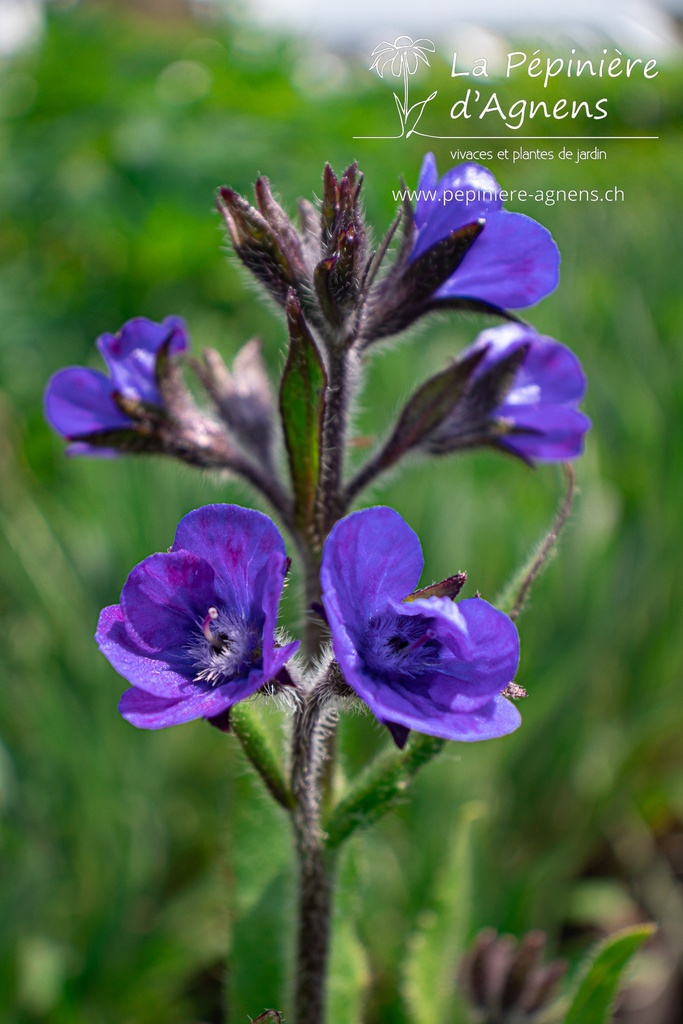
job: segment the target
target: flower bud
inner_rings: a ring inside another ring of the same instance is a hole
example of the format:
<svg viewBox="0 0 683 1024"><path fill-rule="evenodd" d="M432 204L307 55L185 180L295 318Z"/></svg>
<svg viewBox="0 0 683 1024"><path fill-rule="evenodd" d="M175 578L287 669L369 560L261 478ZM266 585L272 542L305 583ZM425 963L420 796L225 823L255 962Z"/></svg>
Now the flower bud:
<svg viewBox="0 0 683 1024"><path fill-rule="evenodd" d="M257 182L256 190L260 211L255 209L241 196L230 188L220 188L217 204L225 222L234 249L238 257L277 302L284 305L289 288L297 285L303 273L303 259L298 237L284 212L272 197L267 179L263 178Z"/></svg>
<svg viewBox="0 0 683 1024"><path fill-rule="evenodd" d="M459 974L461 993L476 1015L476 1020L482 1024L526 1024L551 1003L555 996L558 983L566 971L566 962L557 960L545 965L541 963L547 936L541 931L530 931L518 942L513 936L498 936L489 928L479 933L472 947L463 960Z"/></svg>
<svg viewBox="0 0 683 1024"><path fill-rule="evenodd" d="M366 265L365 227L359 199L363 179L353 163L339 180L329 165L325 167L323 178L323 196L321 210L321 258L314 271L314 283L323 319L335 327L339 327L357 304L361 294Z"/></svg>
<svg viewBox="0 0 683 1024"><path fill-rule="evenodd" d="M262 358L262 342L258 339L252 339L241 348L235 357L231 373L220 355L215 349L206 349L202 354L202 362L194 364L196 372L214 404L218 413L240 445L253 453L263 465L271 466L274 423L274 409L272 389Z"/></svg>

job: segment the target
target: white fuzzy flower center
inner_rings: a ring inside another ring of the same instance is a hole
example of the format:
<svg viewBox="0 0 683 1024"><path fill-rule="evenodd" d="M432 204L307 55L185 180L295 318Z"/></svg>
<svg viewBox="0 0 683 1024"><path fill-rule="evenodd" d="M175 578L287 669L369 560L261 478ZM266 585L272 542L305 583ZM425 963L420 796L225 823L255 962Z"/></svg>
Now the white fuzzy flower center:
<svg viewBox="0 0 683 1024"><path fill-rule="evenodd" d="M212 688L246 675L249 671L262 657L261 633L242 616L212 606L201 624L197 635L188 646L187 650L196 670L195 681L208 683Z"/></svg>

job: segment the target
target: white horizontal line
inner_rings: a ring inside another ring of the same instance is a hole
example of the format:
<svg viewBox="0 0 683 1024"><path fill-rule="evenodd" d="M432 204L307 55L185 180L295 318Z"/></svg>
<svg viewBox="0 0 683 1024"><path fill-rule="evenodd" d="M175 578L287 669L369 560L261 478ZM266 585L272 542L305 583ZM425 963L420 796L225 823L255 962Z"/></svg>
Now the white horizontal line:
<svg viewBox="0 0 683 1024"><path fill-rule="evenodd" d="M500 140L516 141L521 140L541 140L549 142L556 141L571 141L594 140L598 141L611 140L626 140L631 141L658 140L660 136L551 136L468 136L441 136L423 135L419 133L413 133L420 137L441 140L473 140L477 141ZM390 141L399 137L363 136L355 136L353 140L383 140Z"/></svg>

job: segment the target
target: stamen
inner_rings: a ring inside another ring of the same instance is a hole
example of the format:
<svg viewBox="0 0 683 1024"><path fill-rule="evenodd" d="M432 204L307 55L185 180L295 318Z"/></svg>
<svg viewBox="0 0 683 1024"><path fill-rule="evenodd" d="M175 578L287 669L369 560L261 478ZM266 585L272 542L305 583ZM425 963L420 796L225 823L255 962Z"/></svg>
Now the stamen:
<svg viewBox="0 0 683 1024"><path fill-rule="evenodd" d="M263 657L259 630L241 615L236 615L220 607L210 606L203 620L198 621L197 632L186 649L196 670L195 681L205 683L212 687L222 685L247 672Z"/></svg>
<svg viewBox="0 0 683 1024"><path fill-rule="evenodd" d="M412 651L416 650L429 641L435 639L435 632L431 629L427 629L424 634L416 639L410 646L410 650Z"/></svg>
<svg viewBox="0 0 683 1024"><path fill-rule="evenodd" d="M213 606L208 609L208 612L203 622L202 627L203 634L207 641L218 651L222 650L223 644L220 638L214 635L211 629L211 623L216 620L219 616L218 610Z"/></svg>

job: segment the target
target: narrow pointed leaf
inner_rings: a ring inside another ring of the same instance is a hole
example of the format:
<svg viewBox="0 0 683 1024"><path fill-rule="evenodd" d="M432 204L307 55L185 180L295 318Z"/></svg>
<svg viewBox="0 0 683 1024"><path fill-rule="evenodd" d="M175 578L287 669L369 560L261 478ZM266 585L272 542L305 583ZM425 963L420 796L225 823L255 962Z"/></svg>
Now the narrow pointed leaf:
<svg viewBox="0 0 683 1024"><path fill-rule="evenodd" d="M484 814L485 808L481 802L469 802L462 807L454 825L452 838L444 843L445 858L438 873L430 901L430 907L422 915L408 945L408 953L404 969L404 995L410 1011L411 1024L446 1024L457 1019L455 984L457 965L465 946L470 921L472 880L472 826Z"/></svg>
<svg viewBox="0 0 683 1024"><path fill-rule="evenodd" d="M623 930L602 942L588 957L584 965L563 1024L610 1024L615 1000L623 973L630 960L656 929L654 925L646 924Z"/></svg>
<svg viewBox="0 0 683 1024"><path fill-rule="evenodd" d="M334 903L329 975L328 1018L331 1023L356 1024L364 1018L364 999L371 974L366 950L358 935L357 924L361 914L359 891L359 871L354 847L345 849L339 866L337 892Z"/></svg>
<svg viewBox="0 0 683 1024"><path fill-rule="evenodd" d="M322 424L325 401L326 372L314 340L302 314L300 303L292 291L287 302L287 316L290 339L290 347L280 387L280 408L295 500L295 518L298 526L307 531L312 531L316 491L319 477Z"/></svg>

